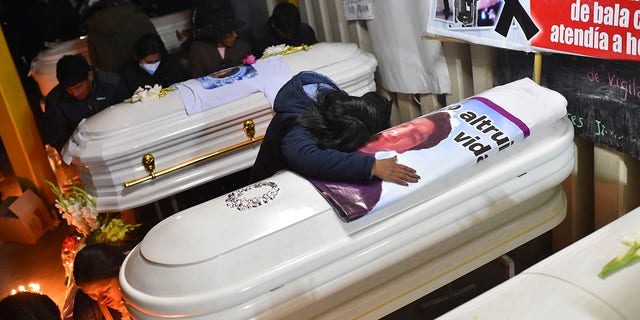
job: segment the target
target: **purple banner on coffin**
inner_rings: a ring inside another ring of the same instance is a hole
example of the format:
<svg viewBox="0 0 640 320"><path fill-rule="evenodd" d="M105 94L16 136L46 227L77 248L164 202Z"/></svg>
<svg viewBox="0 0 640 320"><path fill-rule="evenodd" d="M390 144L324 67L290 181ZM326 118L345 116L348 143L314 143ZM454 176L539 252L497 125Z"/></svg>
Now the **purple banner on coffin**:
<svg viewBox="0 0 640 320"><path fill-rule="evenodd" d="M438 195L459 182L460 174L477 163L485 160L493 154L506 149L515 142L524 139L529 134L529 129L522 121L488 99L475 97L388 129L373 136L358 152L374 155L379 159L397 156L398 162L413 167L421 178L419 182L404 187L375 178L362 183L309 180L333 207L343 221L349 222L384 208L398 208L398 202L424 201ZM405 208L416 204L402 203Z"/></svg>

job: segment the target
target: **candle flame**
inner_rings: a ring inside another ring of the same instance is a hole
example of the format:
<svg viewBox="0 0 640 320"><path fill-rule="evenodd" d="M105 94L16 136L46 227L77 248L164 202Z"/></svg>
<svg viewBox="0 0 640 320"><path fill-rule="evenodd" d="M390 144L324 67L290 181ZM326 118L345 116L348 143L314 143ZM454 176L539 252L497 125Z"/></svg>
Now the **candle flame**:
<svg viewBox="0 0 640 320"><path fill-rule="evenodd" d="M25 292L25 291L37 293L41 293L40 289L41 289L39 284L37 283L29 283L27 286L21 285L16 289L12 289L11 291L11 295L14 295L19 292Z"/></svg>

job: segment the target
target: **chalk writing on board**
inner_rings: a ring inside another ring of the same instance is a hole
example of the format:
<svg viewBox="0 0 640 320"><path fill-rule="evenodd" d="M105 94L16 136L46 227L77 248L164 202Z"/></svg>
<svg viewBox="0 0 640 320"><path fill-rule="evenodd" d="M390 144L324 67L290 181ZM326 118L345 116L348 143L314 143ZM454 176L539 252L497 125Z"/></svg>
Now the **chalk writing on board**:
<svg viewBox="0 0 640 320"><path fill-rule="evenodd" d="M543 56L543 66L541 80L542 85L559 92L568 99L567 116L573 125L577 135L592 141L640 159L640 75L640 63L629 61L614 61L558 54L552 54ZM531 77L533 58L527 54L504 50L499 53L499 83L506 83L526 76Z"/></svg>

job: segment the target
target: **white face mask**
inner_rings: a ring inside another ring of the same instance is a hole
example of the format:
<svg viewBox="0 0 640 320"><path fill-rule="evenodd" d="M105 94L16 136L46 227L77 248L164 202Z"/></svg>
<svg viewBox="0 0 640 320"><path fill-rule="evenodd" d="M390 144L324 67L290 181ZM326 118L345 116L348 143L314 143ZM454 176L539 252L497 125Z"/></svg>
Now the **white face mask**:
<svg viewBox="0 0 640 320"><path fill-rule="evenodd" d="M158 61L158 62L151 64L146 64L140 63L139 66L144 70L151 75L153 75L156 71L158 68L161 61Z"/></svg>

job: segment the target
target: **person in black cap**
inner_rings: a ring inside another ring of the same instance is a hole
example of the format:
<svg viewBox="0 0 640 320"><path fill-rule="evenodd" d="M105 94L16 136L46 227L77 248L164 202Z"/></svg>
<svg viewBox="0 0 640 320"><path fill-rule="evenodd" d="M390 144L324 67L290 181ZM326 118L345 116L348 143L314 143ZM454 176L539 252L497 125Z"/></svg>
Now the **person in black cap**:
<svg viewBox="0 0 640 320"><path fill-rule="evenodd" d="M264 49L270 46L284 44L294 46L299 46L304 44L311 45L318 42L314 31L312 27L305 23L301 22L301 18L299 10L295 5L288 2L279 2L274 8L271 16L265 25L262 38L255 40L254 49L254 54L258 57L262 56Z"/></svg>
<svg viewBox="0 0 640 320"><path fill-rule="evenodd" d="M193 41L190 48L191 72L192 77L202 77L223 69L236 66L241 64L243 59L251 54L251 48L245 40L238 37L236 30L236 25L233 16L214 13L211 16L210 22L200 29L199 35Z"/></svg>
<svg viewBox="0 0 640 320"><path fill-rule="evenodd" d="M120 76L114 73L100 71L90 66L81 54L75 55L65 55L56 63L56 76L59 84L55 86L45 98L44 126L46 142L60 151L82 119L87 118L112 105L119 103L131 96Z"/></svg>

